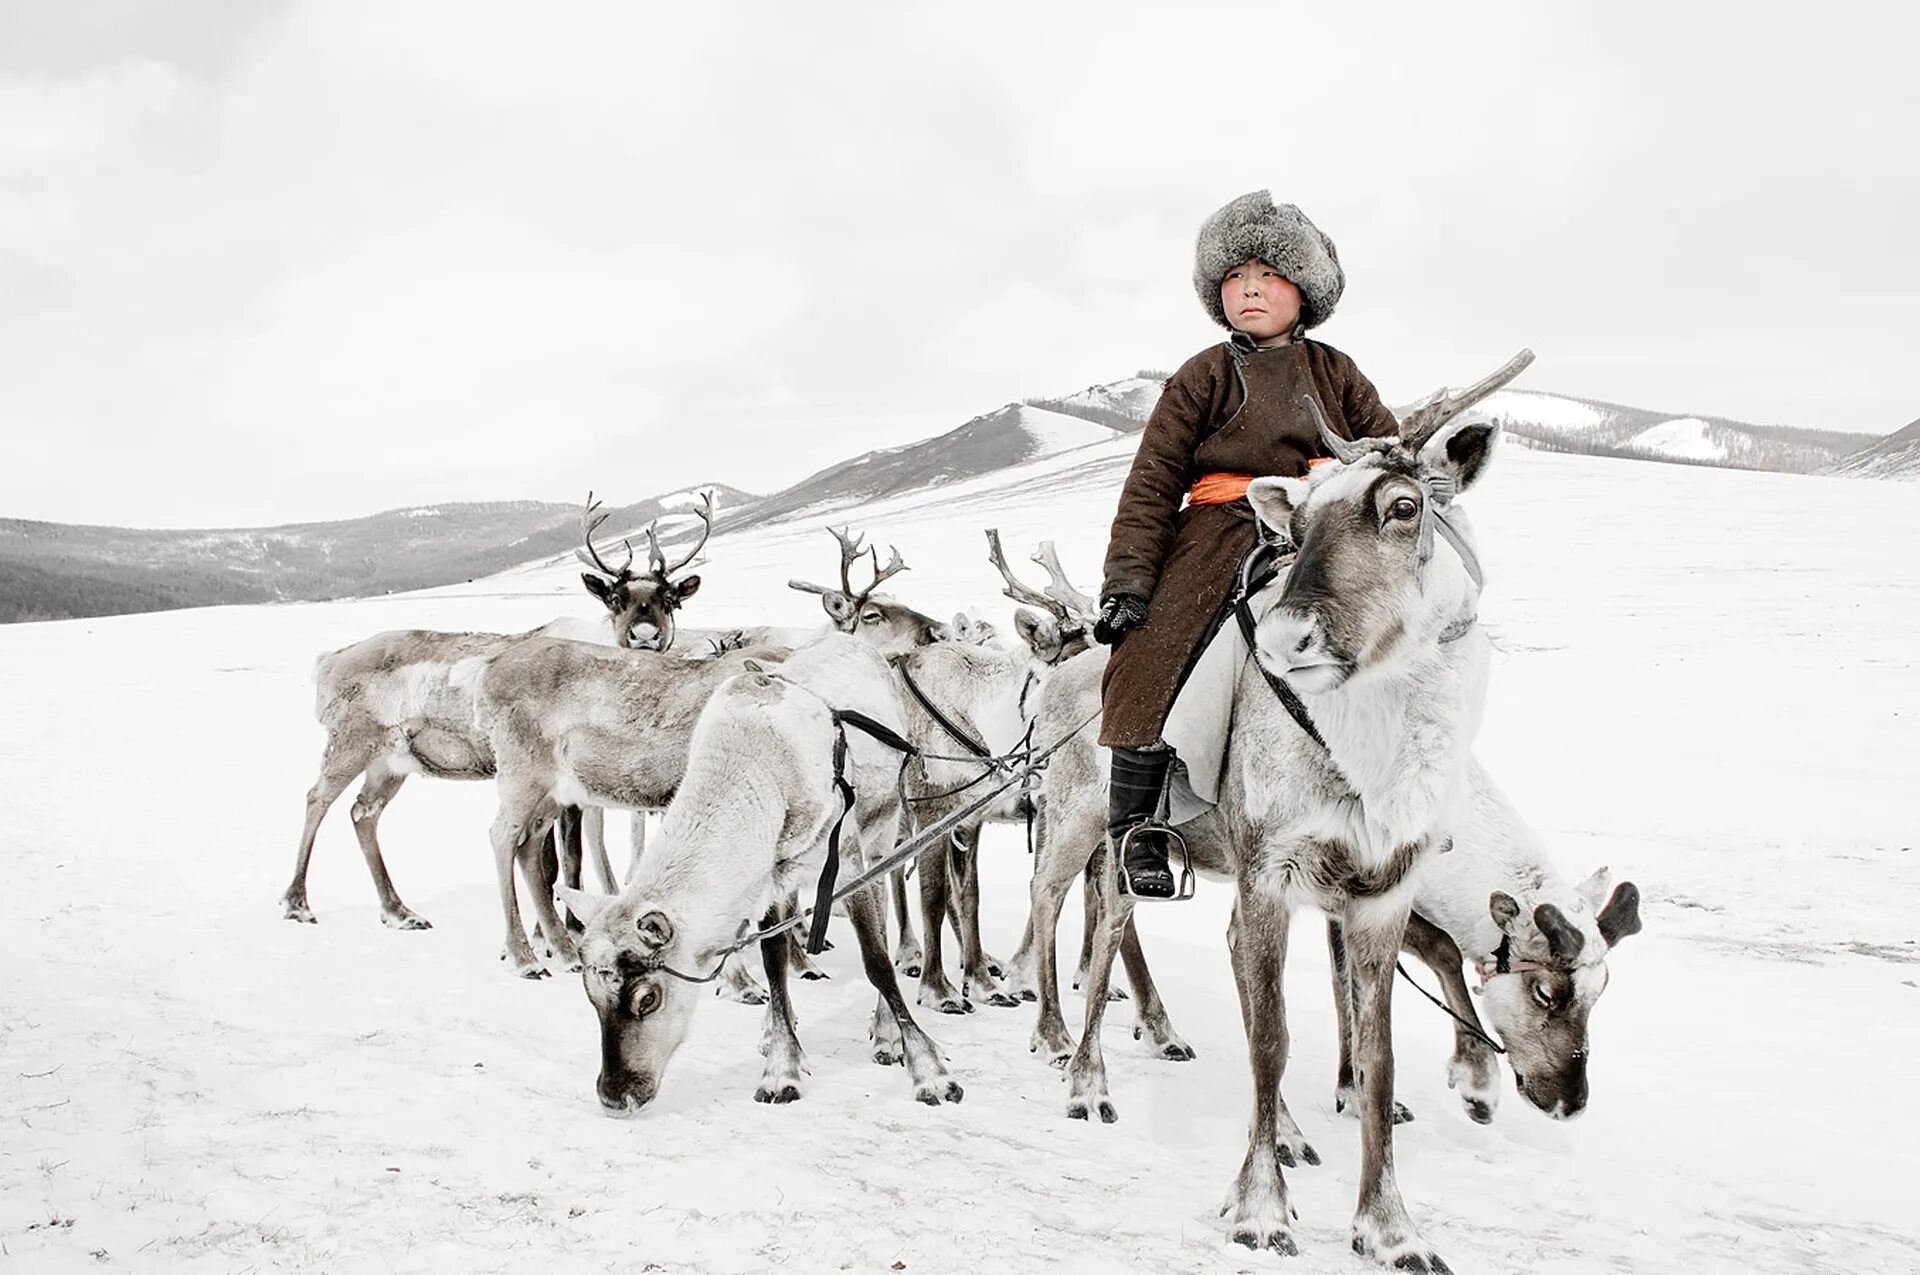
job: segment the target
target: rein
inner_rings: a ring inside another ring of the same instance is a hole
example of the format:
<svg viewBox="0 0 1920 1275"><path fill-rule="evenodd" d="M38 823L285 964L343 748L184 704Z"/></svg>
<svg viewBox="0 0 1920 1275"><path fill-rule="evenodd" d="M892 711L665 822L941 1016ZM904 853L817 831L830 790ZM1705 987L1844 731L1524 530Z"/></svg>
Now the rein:
<svg viewBox="0 0 1920 1275"><path fill-rule="evenodd" d="M1475 1023L1456 1013L1440 999L1436 997L1413 978L1404 967L1403 963L1396 960L1395 967L1400 976L1426 998L1474 1036L1501 1055L1507 1054L1508 1050L1492 1038Z"/></svg>
<svg viewBox="0 0 1920 1275"><path fill-rule="evenodd" d="M665 964L648 963L647 968L688 983L701 984L717 980L731 956L753 944L775 938L812 917L814 937L822 937L832 904L865 888L998 801L1002 795L1043 769L1047 760L1099 717L1097 709L1045 748L1029 754L1009 776L963 808L953 812L896 846L890 854L874 863L844 885L832 889L837 862L824 871L813 909L750 932L751 918L742 922L737 940L719 952L714 967L704 975L691 975ZM912 744L862 714L836 712L836 786L846 804L835 826L835 836L852 805L853 789L843 778L845 739L842 723L855 726L910 757L916 753ZM866 722L878 728L884 735L868 731Z"/></svg>

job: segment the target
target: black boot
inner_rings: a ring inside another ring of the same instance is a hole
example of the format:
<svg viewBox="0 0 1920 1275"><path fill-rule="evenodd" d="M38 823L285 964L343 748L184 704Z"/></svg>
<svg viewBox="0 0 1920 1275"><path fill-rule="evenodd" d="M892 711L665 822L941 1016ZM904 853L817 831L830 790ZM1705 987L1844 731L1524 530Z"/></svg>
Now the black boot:
<svg viewBox="0 0 1920 1275"><path fill-rule="evenodd" d="M1174 834L1156 818L1173 754L1166 750L1147 751L1125 748L1113 748L1109 804L1109 842L1119 859L1120 893L1141 900L1163 901L1181 897L1169 860L1169 843Z"/></svg>

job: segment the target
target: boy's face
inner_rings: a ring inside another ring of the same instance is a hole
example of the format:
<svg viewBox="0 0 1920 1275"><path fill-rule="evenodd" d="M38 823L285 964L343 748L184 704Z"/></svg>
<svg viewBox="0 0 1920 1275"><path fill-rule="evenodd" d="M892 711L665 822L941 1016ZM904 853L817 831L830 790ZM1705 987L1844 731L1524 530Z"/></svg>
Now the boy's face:
<svg viewBox="0 0 1920 1275"><path fill-rule="evenodd" d="M1290 333L1300 318L1301 299L1298 289L1269 264L1254 257L1229 271L1221 283L1221 305L1232 326L1258 341L1264 341Z"/></svg>

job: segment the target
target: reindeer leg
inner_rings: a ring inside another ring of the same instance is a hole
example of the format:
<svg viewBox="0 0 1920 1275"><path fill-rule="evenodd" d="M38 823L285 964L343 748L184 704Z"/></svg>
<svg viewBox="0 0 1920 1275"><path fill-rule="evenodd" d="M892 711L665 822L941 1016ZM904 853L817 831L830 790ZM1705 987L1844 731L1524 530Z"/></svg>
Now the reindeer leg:
<svg viewBox="0 0 1920 1275"><path fill-rule="evenodd" d="M801 1096L801 1076L805 1073L804 1054L797 1037L788 984L788 958L790 950L786 934L760 942L760 947L769 993L762 1052L767 1056L762 1078L754 1096L755 1102L781 1104L793 1102ZM765 923L775 923L784 909L769 911Z"/></svg>
<svg viewBox="0 0 1920 1275"><path fill-rule="evenodd" d="M943 932L950 890L946 847L937 843L916 855L922 910L923 932L927 937L923 955L917 1003L947 1014L972 1013L974 1007L951 984L945 975Z"/></svg>
<svg viewBox="0 0 1920 1275"><path fill-rule="evenodd" d="M320 775L306 797L305 817L292 880L281 900L285 919L311 924L316 922L308 904L306 882L311 856L319 826L332 805L357 776L366 770L372 759L366 747L349 747L336 735L331 735L324 750Z"/></svg>
<svg viewBox="0 0 1920 1275"><path fill-rule="evenodd" d="M809 981L827 980L830 976L828 972L817 964L807 950L798 928L787 932L786 937L789 949L788 960L791 971L798 974L801 979Z"/></svg>
<svg viewBox="0 0 1920 1275"><path fill-rule="evenodd" d="M1221 1212L1228 1216L1231 1239L1252 1249L1271 1249L1289 1257L1299 1252L1290 1228L1295 1218L1278 1153L1280 1090L1289 1048L1283 982L1291 918L1286 899L1259 889L1243 869L1227 938L1248 1039L1254 1106L1245 1160Z"/></svg>
<svg viewBox="0 0 1920 1275"><path fill-rule="evenodd" d="M1039 1003L1029 1048L1052 1066L1065 1068L1076 1047L1064 1021L1058 977L1057 926L1064 901L1086 864L1086 847L1097 844L1102 832L1091 820L1063 821L1058 833L1050 824L1047 837L1038 846L1031 885L1027 944L1031 945L1032 984ZM1022 957L1015 954L1015 986L1019 985Z"/></svg>
<svg viewBox="0 0 1920 1275"><path fill-rule="evenodd" d="M958 876L953 893L957 907L955 927L961 941L963 961L963 997L976 992L992 1007L1017 1008L1020 1000L1000 985L1005 971L985 952L980 930L980 907L978 842L981 829L976 824L967 834L968 847L955 864Z"/></svg>
<svg viewBox="0 0 1920 1275"><path fill-rule="evenodd" d="M920 945L915 938L910 913L904 872L896 870L889 875L893 906L900 930L900 937L892 958L895 967L904 977L917 978L921 976L923 955Z"/></svg>
<svg viewBox="0 0 1920 1275"><path fill-rule="evenodd" d="M630 881L638 868L645 853L647 811L638 809L630 811L630 857L629 866L625 879Z"/></svg>
<svg viewBox="0 0 1920 1275"><path fill-rule="evenodd" d="M963 1088L950 1078L937 1047L913 1019L886 949L885 903L872 888L849 895L846 906L859 942L864 969L898 1031L902 1055L910 1073L916 1100L929 1105L962 1100ZM875 1037L876 1058L884 1062L885 1037ZM854 831L851 819L845 827L850 834Z"/></svg>
<svg viewBox="0 0 1920 1275"><path fill-rule="evenodd" d="M1137 1041L1144 1033L1151 1035L1153 1044L1160 1057L1172 1061L1192 1061L1197 1054L1174 1028L1146 963L1133 917L1129 915L1121 940L1119 952L1139 1003L1138 1015L1133 1034Z"/></svg>
<svg viewBox="0 0 1920 1275"><path fill-rule="evenodd" d="M544 978L548 973L536 958L528 941L519 909L514 880L514 869L523 849L538 855L539 848L533 837L536 829L543 838L550 816L538 817L535 810L543 799L537 794L508 792L503 781L499 811L490 829L490 839L495 856L496 872L506 928L504 956L514 973L524 978Z"/></svg>
<svg viewBox="0 0 1920 1275"><path fill-rule="evenodd" d="M1447 1069L1448 1086L1459 1091L1467 1113L1477 1123L1490 1124L1500 1099L1498 1058L1488 1044L1456 1019L1454 1031L1455 1047ZM1437 976L1445 1003L1458 1017L1485 1029L1474 1008L1463 974L1463 956L1451 936L1416 913L1410 915L1402 949L1414 955Z"/></svg>
<svg viewBox="0 0 1920 1275"><path fill-rule="evenodd" d="M587 855L591 859L603 893L618 894L621 886L614 875L610 858L606 847L605 830L606 810L602 807L593 807L582 812L582 824Z"/></svg>
<svg viewBox="0 0 1920 1275"><path fill-rule="evenodd" d="M1092 864L1090 860L1083 888L1083 940L1072 984L1073 991L1082 991L1086 983L1095 941L1096 915L1092 900L1095 885L1092 874ZM1116 1001L1127 999L1127 992L1116 983L1109 982L1108 999Z"/></svg>
<svg viewBox="0 0 1920 1275"><path fill-rule="evenodd" d="M584 824L587 811L577 806L562 807L554 828L554 842L560 863L560 879L569 889L578 890L582 888L585 864L584 841ZM569 912L562 917L564 928L571 934L584 933L584 924Z"/></svg>
<svg viewBox="0 0 1920 1275"><path fill-rule="evenodd" d="M1404 894L1398 901L1391 897L1350 902L1343 927L1356 1004L1355 1035L1362 1132L1362 1151L1359 1198L1352 1230L1353 1251L1383 1265L1417 1273L1450 1270L1423 1240L1413 1223L1397 1185L1392 1150L1394 1064L1391 1033L1391 1007L1395 961L1404 936L1408 907Z"/></svg>
<svg viewBox="0 0 1920 1275"><path fill-rule="evenodd" d="M528 886L538 926L552 954L562 961L570 971L577 972L580 968L578 949L565 923L561 919L555 904L554 889L555 877L544 861L544 853L528 851L524 846L519 856L522 874ZM562 838L556 823L549 823L546 830L527 842L529 846L540 844L540 840L549 832L557 844ZM557 820L562 811L550 807L549 819Z"/></svg>
<svg viewBox="0 0 1920 1275"><path fill-rule="evenodd" d="M1088 905L1096 917L1093 955L1089 967L1085 1001L1085 1022L1078 1048L1068 1065L1069 1097L1067 1112L1069 1118L1086 1120L1095 1111L1104 1124L1117 1121L1117 1111L1109 1096L1100 1032L1108 1000L1106 993L1111 978L1113 962L1132 912L1132 902L1119 894L1113 857L1105 843L1095 852L1093 878L1098 885L1088 892Z"/></svg>
<svg viewBox="0 0 1920 1275"><path fill-rule="evenodd" d="M355 834L380 901L383 923L391 928L406 930L422 930L431 928L430 923L407 907L399 897L388 874L377 839L377 825L384 808L404 783L405 775L394 771L384 758L376 760L368 769L366 779L350 810Z"/></svg>

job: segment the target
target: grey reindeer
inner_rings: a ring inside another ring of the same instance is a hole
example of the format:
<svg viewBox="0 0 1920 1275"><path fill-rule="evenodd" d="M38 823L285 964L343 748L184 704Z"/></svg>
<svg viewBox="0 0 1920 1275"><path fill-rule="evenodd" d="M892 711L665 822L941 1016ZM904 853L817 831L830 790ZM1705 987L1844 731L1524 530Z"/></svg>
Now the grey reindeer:
<svg viewBox="0 0 1920 1275"><path fill-rule="evenodd" d="M660 554L653 526L647 531L654 550L647 573L633 572L631 548L619 568L607 565L593 541L606 516L590 496L581 519L583 546L575 552L589 569L581 581L605 609L596 620L565 616L526 633L508 635L407 630L387 631L319 657L315 665L316 717L327 733L318 778L308 793L293 878L280 900L288 920L316 922L307 897L307 876L315 840L326 813L355 778L366 776L349 814L379 900L384 925L400 929L428 929L431 924L401 901L387 870L376 834L380 817L410 774L469 781L493 777L493 754L473 721L474 703L466 690L450 683L450 671L464 660L489 657L531 637L565 638L617 647L664 649L673 642L675 612L700 586L697 574L674 578L704 546L712 524L711 495L701 513L704 534L692 550L671 564ZM599 865L609 889L612 883L603 855Z"/></svg>

